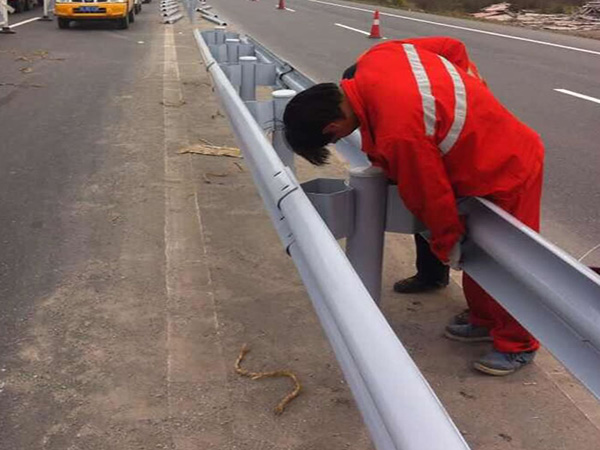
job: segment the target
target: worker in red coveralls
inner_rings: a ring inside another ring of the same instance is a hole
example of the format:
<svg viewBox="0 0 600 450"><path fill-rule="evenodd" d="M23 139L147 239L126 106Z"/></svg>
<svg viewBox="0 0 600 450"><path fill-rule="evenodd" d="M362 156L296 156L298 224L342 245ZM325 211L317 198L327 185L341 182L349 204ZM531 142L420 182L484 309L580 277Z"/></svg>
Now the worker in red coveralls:
<svg viewBox="0 0 600 450"><path fill-rule="evenodd" d="M400 196L408 208L430 231L429 248L440 261L455 268L460 268L460 245L466 230L457 210L456 199L460 197L485 197L533 229L539 230L544 150L539 136L501 105L477 74L462 43L451 38L437 37L386 42L375 46L359 57L352 77L342 80L340 86L330 83L316 85L296 95L287 106L284 116L286 138L294 151L316 165L326 164L330 153L326 146L360 128L363 150L374 165L380 167L390 179L397 183ZM445 335L450 339L467 342L493 341L494 350L475 362L474 368L492 375L507 375L532 362L539 342L467 275L463 273L463 289L470 309L469 324L448 324Z"/></svg>

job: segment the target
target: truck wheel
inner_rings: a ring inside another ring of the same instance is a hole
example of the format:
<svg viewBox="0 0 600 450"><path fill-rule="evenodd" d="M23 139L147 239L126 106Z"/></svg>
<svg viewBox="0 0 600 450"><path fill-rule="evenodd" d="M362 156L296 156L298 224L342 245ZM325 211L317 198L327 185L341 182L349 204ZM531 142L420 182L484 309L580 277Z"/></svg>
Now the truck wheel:
<svg viewBox="0 0 600 450"><path fill-rule="evenodd" d="M62 18L58 18L58 27L61 29L68 29L70 24L70 20Z"/></svg>
<svg viewBox="0 0 600 450"><path fill-rule="evenodd" d="M126 15L124 18L118 19L117 24L117 28L120 29L125 29L129 28L129 15Z"/></svg>

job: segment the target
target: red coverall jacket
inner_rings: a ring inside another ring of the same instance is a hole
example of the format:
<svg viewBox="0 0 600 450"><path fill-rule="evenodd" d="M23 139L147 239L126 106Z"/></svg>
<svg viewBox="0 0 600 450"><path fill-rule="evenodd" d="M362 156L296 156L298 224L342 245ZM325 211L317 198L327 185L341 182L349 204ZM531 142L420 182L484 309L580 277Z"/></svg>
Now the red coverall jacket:
<svg viewBox="0 0 600 450"><path fill-rule="evenodd" d="M543 145L538 135L516 118L496 100L477 73L462 42L449 38L425 38L381 43L359 57L355 78L341 81L341 86L360 122L363 150L374 164L382 168L388 177L397 183L400 195L407 207L431 232L431 248L441 261L448 262L450 250L465 231L456 207L456 197L481 196L492 200L514 193L543 162Z"/></svg>

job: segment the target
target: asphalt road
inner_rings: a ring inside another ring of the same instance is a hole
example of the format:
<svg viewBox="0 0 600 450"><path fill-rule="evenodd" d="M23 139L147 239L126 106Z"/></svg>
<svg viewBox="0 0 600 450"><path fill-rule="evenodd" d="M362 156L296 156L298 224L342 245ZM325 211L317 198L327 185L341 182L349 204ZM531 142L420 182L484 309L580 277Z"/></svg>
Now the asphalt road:
<svg viewBox="0 0 600 450"><path fill-rule="evenodd" d="M141 35L149 24L139 20L126 35L109 24L88 24L67 30L58 30L55 22L34 22L15 27L15 35L0 35L0 133L0 228L2 232L0 243L1 264L0 281L3 309L13 302L15 309L32 306L22 300L50 288L60 269L61 245L65 238L61 215L62 207L75 199L78 194L77 187L98 167L107 151L106 130L116 127L122 121L114 101L128 85L141 82L135 64L144 58L143 44L138 44L135 34ZM41 7L25 13L11 15L11 25L42 15ZM10 333L12 321L0 313L0 333ZM86 248L80 248L68 258L85 259Z"/></svg>
<svg viewBox="0 0 600 450"><path fill-rule="evenodd" d="M600 99L600 41L480 22L382 8L381 23L383 36L392 39L418 36L447 35L462 40L498 98L520 118L540 133L547 147L545 187L543 206L543 235L574 255L579 256L600 242L600 185L597 180L600 169L600 103L555 91L563 89ZM344 68L353 63L357 55L375 43L362 33L334 25L339 24L366 32L370 30L373 7L369 5L336 1L287 0L286 6L294 11L280 11L274 8L276 0L212 0L212 4L221 17L260 41L314 79L321 81L337 81ZM600 264L600 250L585 261Z"/></svg>
<svg viewBox="0 0 600 450"><path fill-rule="evenodd" d="M16 35L0 35L0 349L0 443L1 449L66 448L62 439L74 432L53 428L60 422L87 420L81 417L68 419L79 403L80 392L107 392L114 380L100 387L121 371L131 378L129 370L161 378L162 372L145 367L117 367L124 361L131 363L148 348L165 348L152 340L161 336L144 318L138 330L142 349L128 343L136 322L132 318L120 322L130 329L124 332L111 323L109 308L122 315L133 301L143 303L143 309L136 305L135 318L164 309L163 245L164 189L157 190L157 181L164 177L162 152L163 132L162 82L163 70L163 29L158 19L158 4L142 12L128 30L118 30L110 23L88 24L61 31L54 22L31 22L15 27ZM85 361L93 355L90 334L106 344L102 363L95 366ZM13 24L41 15L40 7L32 11L11 16ZM159 368L159 354L144 355L145 363ZM137 386L145 384L138 375ZM124 288L122 278L131 282Z"/></svg>

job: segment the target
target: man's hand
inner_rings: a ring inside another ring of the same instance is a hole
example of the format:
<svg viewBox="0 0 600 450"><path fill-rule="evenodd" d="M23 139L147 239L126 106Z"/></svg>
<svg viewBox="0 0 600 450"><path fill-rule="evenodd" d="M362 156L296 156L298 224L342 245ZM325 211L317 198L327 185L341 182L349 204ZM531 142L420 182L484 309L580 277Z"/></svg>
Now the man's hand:
<svg viewBox="0 0 600 450"><path fill-rule="evenodd" d="M458 271L462 270L462 258L461 245L464 239L462 235L455 244L449 254L449 259L446 263L449 267L453 269Z"/></svg>

